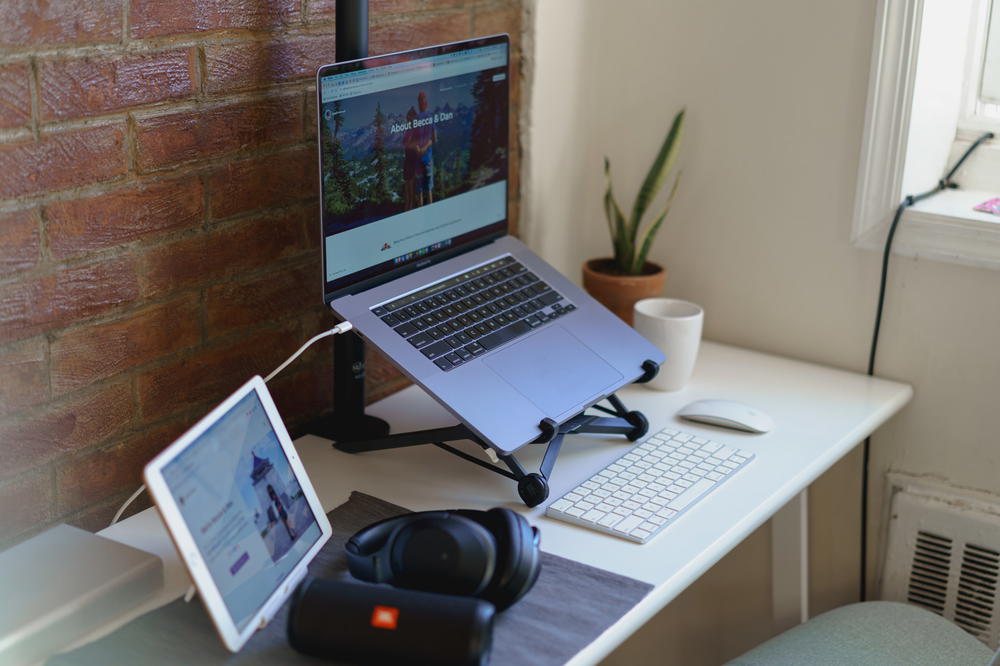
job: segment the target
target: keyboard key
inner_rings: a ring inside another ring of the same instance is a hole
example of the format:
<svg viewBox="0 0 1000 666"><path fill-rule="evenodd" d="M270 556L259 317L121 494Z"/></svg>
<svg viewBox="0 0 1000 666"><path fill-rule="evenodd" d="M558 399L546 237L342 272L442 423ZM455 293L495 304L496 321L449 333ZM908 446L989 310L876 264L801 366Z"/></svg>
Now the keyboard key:
<svg viewBox="0 0 1000 666"><path fill-rule="evenodd" d="M440 341L421 349L421 352L429 359L433 360L452 351L451 347L444 341Z"/></svg>
<svg viewBox="0 0 1000 666"><path fill-rule="evenodd" d="M566 499L560 499L550 505L550 507L554 509L559 511L563 511L567 509L572 506L572 502Z"/></svg>
<svg viewBox="0 0 1000 666"><path fill-rule="evenodd" d="M596 522L601 525L605 527L611 528L623 518L613 513L611 513L606 515Z"/></svg>
<svg viewBox="0 0 1000 666"><path fill-rule="evenodd" d="M413 324L409 323L405 323L393 329L399 334L404 337L407 337L417 332L417 328Z"/></svg>
<svg viewBox="0 0 1000 666"><path fill-rule="evenodd" d="M431 337L424 333L419 333L412 336L408 340L413 346L419 348L431 343L432 341Z"/></svg>
<svg viewBox="0 0 1000 666"><path fill-rule="evenodd" d="M477 343L472 343L464 348L469 352L474 355L478 355L483 353L487 350Z"/></svg>
<svg viewBox="0 0 1000 666"><path fill-rule="evenodd" d="M686 490L668 504L668 508L678 511L682 510L696 500L710 488L715 485L710 479L702 479Z"/></svg>
<svg viewBox="0 0 1000 666"><path fill-rule="evenodd" d="M453 367L451 363L447 359L443 358L440 358L434 361L437 366L443 370L447 370Z"/></svg>
<svg viewBox="0 0 1000 666"><path fill-rule="evenodd" d="M639 526L644 521L639 516L632 515L622 519L620 522L615 525L613 529L615 532L628 533Z"/></svg>

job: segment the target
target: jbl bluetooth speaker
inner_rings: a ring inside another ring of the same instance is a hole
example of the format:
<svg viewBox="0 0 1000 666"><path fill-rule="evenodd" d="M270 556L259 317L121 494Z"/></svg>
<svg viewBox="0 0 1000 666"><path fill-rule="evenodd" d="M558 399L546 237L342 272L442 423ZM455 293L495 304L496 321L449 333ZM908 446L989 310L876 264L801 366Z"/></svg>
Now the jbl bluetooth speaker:
<svg viewBox="0 0 1000 666"><path fill-rule="evenodd" d="M387 586L328 580L307 577L300 585L292 599L288 616L287 635L290 645L299 652L321 658L368 664L429 663L445 665L479 666L487 664L491 645L495 606L481 599L393 588Z"/></svg>

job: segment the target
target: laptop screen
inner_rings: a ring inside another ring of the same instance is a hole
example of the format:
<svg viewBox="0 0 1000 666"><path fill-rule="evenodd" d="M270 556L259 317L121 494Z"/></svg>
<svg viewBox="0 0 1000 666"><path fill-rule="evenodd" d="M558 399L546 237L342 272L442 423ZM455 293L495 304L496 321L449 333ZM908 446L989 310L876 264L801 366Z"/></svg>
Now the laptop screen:
<svg viewBox="0 0 1000 666"><path fill-rule="evenodd" d="M334 296L376 285L457 253L466 247L507 232L508 122L508 37L503 35L322 67L318 74L318 115L325 296L328 303Z"/></svg>
<svg viewBox="0 0 1000 666"><path fill-rule="evenodd" d="M282 448L276 432L256 391L250 392L162 469L163 478L237 629L242 630L322 535L322 531Z"/></svg>

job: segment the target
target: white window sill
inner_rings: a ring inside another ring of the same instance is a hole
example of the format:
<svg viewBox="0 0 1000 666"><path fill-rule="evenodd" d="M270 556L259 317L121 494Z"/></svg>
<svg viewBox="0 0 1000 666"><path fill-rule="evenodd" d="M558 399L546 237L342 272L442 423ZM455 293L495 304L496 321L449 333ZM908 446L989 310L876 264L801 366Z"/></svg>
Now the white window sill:
<svg viewBox="0 0 1000 666"><path fill-rule="evenodd" d="M918 203L905 211L897 230L893 245L893 252L900 255L931 259L984 268L1000 269L1000 216L974 211L973 207L995 197L1000 197L1000 192L993 193L980 191L946 190ZM868 249L882 250L888 228L880 224L878 228L870 229L854 241L856 246Z"/></svg>

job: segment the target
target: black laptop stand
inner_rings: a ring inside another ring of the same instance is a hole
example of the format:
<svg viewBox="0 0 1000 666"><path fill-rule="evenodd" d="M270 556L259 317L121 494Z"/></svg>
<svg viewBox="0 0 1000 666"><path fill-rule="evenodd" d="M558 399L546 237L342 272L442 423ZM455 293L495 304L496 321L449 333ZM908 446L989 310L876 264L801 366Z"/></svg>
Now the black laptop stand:
<svg viewBox="0 0 1000 666"><path fill-rule="evenodd" d="M388 435L364 440L334 442L333 446L339 450L350 453L359 453L429 444L433 444L446 451L517 482L518 495L527 506L534 507L546 500L549 494L548 480L566 434L620 434L630 441L636 441L648 432L648 420L641 412L628 410L616 394L610 394L606 399L611 408L596 404L587 409L596 409L608 416L593 415L582 412L560 424L546 418L539 423L540 435L532 444L548 444L538 472L527 472L513 454L492 454L508 468L506 469L479 459L444 442L465 439L470 440L489 452L495 450L463 424L440 428ZM654 377L660 368L655 362L648 360L642 364L643 374L635 383L645 383Z"/></svg>

